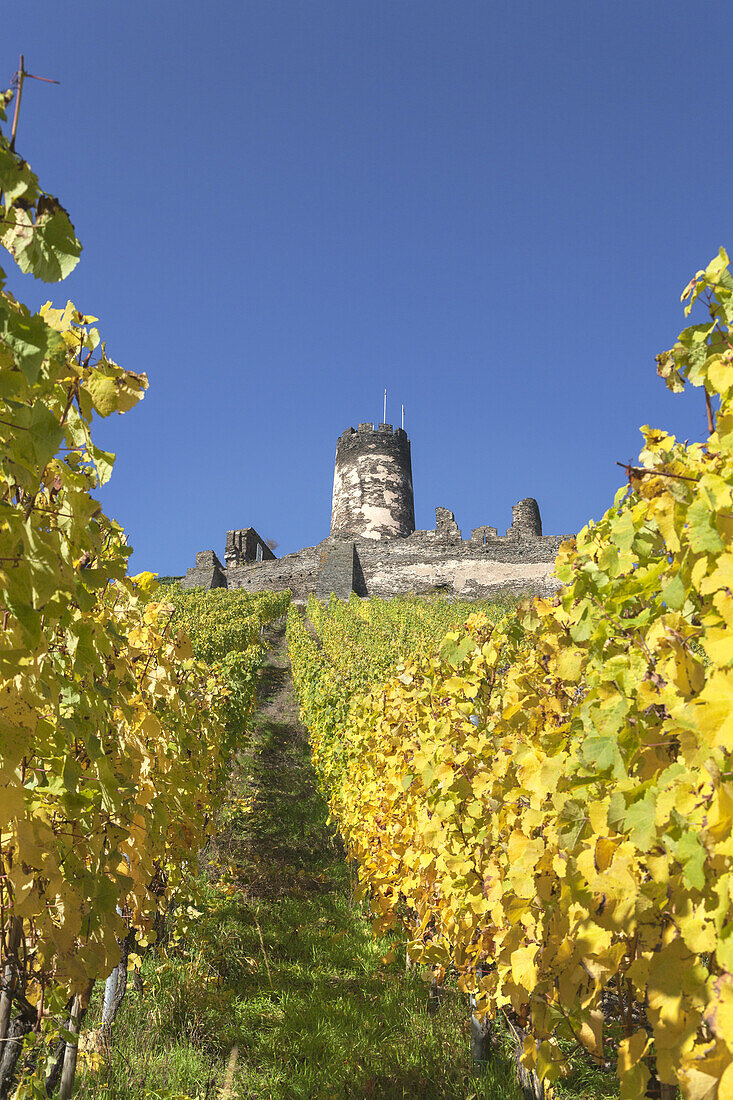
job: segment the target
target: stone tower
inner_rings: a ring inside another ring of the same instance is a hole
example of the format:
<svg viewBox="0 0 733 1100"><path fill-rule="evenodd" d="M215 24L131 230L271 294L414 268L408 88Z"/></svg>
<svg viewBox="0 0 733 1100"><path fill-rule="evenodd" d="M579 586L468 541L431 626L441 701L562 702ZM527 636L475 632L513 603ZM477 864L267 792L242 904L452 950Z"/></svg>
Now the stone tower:
<svg viewBox="0 0 733 1100"><path fill-rule="evenodd" d="M506 533L510 536L542 536L542 525L538 503L534 498L527 497L513 506L512 513L512 526Z"/></svg>
<svg viewBox="0 0 733 1100"><path fill-rule="evenodd" d="M403 428L394 430L390 424L380 424L375 431L373 423L359 424L358 430L349 427L339 438L336 452L331 525L331 534L348 537L359 536L374 539L407 537L415 530L410 442Z"/></svg>

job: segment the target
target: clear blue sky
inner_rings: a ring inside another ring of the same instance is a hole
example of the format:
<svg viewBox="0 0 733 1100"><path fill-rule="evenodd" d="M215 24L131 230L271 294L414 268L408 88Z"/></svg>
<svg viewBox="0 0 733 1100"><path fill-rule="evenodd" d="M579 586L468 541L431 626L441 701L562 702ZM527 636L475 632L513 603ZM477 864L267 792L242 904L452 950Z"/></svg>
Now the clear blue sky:
<svg viewBox="0 0 733 1100"><path fill-rule="evenodd" d="M28 71L61 80L61 87L27 82L17 147L69 210L85 249L78 270L61 286L14 279L11 288L30 304L71 299L98 317L112 358L149 376L150 390L136 411L97 424L97 439L119 456L103 503L125 527L136 550L132 568L183 573L199 548L223 552L226 529L252 525L287 553L328 535L334 443L346 426L381 417L382 389L389 387L389 419L397 422L402 401L412 444L417 526L432 527L436 504L453 509L465 535L478 524L509 525L512 503L527 494L539 498L546 533L569 533L604 511L624 476L614 463L638 455L638 425L649 422L695 440L705 432L704 401L698 390L675 399L655 376L654 354L673 343L684 322L678 294L721 245L733 248L733 157L727 133L733 6L726 2L543 0L249 0L245 2L24 0L3 17L2 81L8 84L23 50Z"/></svg>

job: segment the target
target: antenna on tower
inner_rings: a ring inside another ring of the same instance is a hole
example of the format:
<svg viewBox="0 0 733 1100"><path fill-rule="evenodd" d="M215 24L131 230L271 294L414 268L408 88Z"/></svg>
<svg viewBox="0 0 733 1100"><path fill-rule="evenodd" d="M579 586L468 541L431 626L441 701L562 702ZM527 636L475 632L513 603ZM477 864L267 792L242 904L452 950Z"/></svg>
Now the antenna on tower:
<svg viewBox="0 0 733 1100"><path fill-rule="evenodd" d="M384 394L384 402L383 419L382 423L386 423L387 409L387 390L385 387Z"/></svg>
<svg viewBox="0 0 733 1100"><path fill-rule="evenodd" d="M402 404L401 421L401 426L404 431L404 404Z"/></svg>

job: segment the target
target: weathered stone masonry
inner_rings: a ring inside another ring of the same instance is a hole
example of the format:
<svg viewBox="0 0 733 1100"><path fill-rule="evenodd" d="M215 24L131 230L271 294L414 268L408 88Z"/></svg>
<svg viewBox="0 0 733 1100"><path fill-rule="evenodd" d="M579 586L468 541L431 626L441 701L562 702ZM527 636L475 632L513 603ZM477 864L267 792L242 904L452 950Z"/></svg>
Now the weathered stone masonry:
<svg viewBox="0 0 733 1100"><path fill-rule="evenodd" d="M376 432L372 424L360 424L358 430L348 428L337 441L332 506L331 535L348 536L358 535L374 539L407 537L415 530L410 442L403 429L394 431L391 424L380 424Z"/></svg>
<svg viewBox="0 0 733 1100"><path fill-rule="evenodd" d="M181 582L184 588L198 586L208 589L228 586L226 573L213 550L197 552L196 557L196 566L187 571L187 575Z"/></svg>
<svg viewBox="0 0 733 1100"><path fill-rule="evenodd" d="M277 559L253 528L227 532L224 569L212 550L197 554L197 567L189 570L183 585L225 586L253 591L291 589L295 600L304 600L312 592L325 599L332 593L346 599L351 592L388 598L396 595L442 593L450 597L475 598L505 593L551 594L560 585L552 574L561 536L543 536L538 503L529 497L514 505L512 525L502 537L493 526L473 528L470 539L464 539L452 512L437 507L435 530L415 531L410 443L405 432L386 424L362 424L343 433L337 443L332 504L331 535L318 545Z"/></svg>
<svg viewBox="0 0 733 1100"><path fill-rule="evenodd" d="M250 562L270 561L275 559L275 555L253 528L248 528L240 530L227 532L225 558L226 570L212 550L197 553L195 567L188 570L181 583L184 588L201 586L207 588L228 586L228 573L232 569Z"/></svg>
<svg viewBox="0 0 733 1100"><path fill-rule="evenodd" d="M225 552L225 561L227 569L253 562L275 560L275 555L252 527L246 529L227 532Z"/></svg>

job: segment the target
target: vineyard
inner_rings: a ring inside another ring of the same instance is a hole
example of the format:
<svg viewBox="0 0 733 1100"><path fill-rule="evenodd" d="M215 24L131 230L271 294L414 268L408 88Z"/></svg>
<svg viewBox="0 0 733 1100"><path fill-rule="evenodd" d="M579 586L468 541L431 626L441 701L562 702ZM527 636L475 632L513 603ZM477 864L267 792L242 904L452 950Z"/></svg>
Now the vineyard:
<svg viewBox="0 0 733 1100"><path fill-rule="evenodd" d="M517 1048L524 1095L600 1095L609 1083L619 1099L733 1100L733 280L724 251L688 284L682 299L703 316L657 359L658 374L673 392L699 389L704 442L689 444L645 426L643 451L607 513L562 547L555 570L563 586L553 599L497 604L338 599L289 608L289 594L159 587L150 572L129 577L127 536L92 496L109 479L115 459L92 442L92 419L130 411L144 395L148 379L113 362L93 318L72 305L33 312L0 287L0 1098L136 1095L143 1097L325 1096L320 1061L345 1095L408 1095L463 1096L476 1068L474 1095L515 1096L511 1068L497 1084L489 1068L507 1034ZM22 272L52 282L72 271L82 250L66 211L0 135L1 242ZM165 1049L184 1035L189 1048L212 1056L169 1088L150 1075ZM154 1016L150 1059L132 1093L135 1030ZM409 1038L412 1021L427 1014L414 991L421 972L428 975L431 1024ZM289 666L311 746L307 747L289 696ZM128 1046L115 1048L112 1031L117 1012ZM268 1047L275 1019L286 1054ZM576 1089L579 1064L590 1074L589 1092ZM379 939L366 943L362 904ZM390 1002L391 1030L373 1023ZM349 1012L355 1037L336 1035ZM276 624L287 613L287 655ZM134 1005L126 995L128 970L136 982ZM374 1067L391 1049L389 1075ZM465 1043L455 1030L465 1008ZM80 1044L86 1073L76 1081ZM359 885L349 880L341 844ZM305 1050L291 1044L297 1024Z"/></svg>
<svg viewBox="0 0 733 1100"><path fill-rule="evenodd" d="M311 631L294 606L289 613L287 633L295 686L310 735L313 760L326 792L334 791L348 766L348 740L345 736L353 699L388 676L396 666L409 658L432 653L450 628L464 623L468 615L479 606L492 618L500 618L504 609L501 603L426 601L419 599L361 600L354 595L348 603L332 598L327 607L311 596L306 608Z"/></svg>
<svg viewBox="0 0 733 1100"><path fill-rule="evenodd" d="M658 372L674 392L689 384L704 389L708 439L688 446L662 431L644 427L644 450L609 512L562 548L555 570L565 586L554 600L534 600L497 622L479 611L447 636L436 653L418 654L384 677L389 661L379 622L373 639L354 622L359 610L309 608L324 645L320 652L290 611L294 675L313 742L314 760L380 930L400 929L412 959L435 967L439 982L450 967L476 1002L477 1023L504 1014L523 1043L522 1066L542 1081L559 1081L567 1071L568 1050L586 1050L601 1068L610 1058L617 1068L621 1098L673 1094L677 1084L689 1100L733 1097L732 761L733 451L733 282L724 251L689 284L682 298L706 305L709 320L685 329L674 348L658 357ZM408 614L405 639L416 629Z"/></svg>
<svg viewBox="0 0 733 1100"><path fill-rule="evenodd" d="M90 430L91 417L126 412L142 398L148 379L118 366L108 356L94 319L70 304L33 314L3 288L0 305L0 602L3 629L0 641L0 923L2 932L0 1014L0 1096L10 1095L23 1058L17 1096L72 1094L79 1030L95 981L110 979L107 1026L124 991L126 976L117 968L132 940L143 946L172 903L186 912L186 885L221 791L230 737L241 732L251 711L262 627L283 613L288 597L265 596L244 601L227 595L217 603L215 615L193 596L156 600L153 575L127 576L128 546L123 532L90 495L110 477L114 456L95 447ZM76 264L81 248L66 212L4 138L0 141L1 241L21 270L47 282L64 277Z"/></svg>

